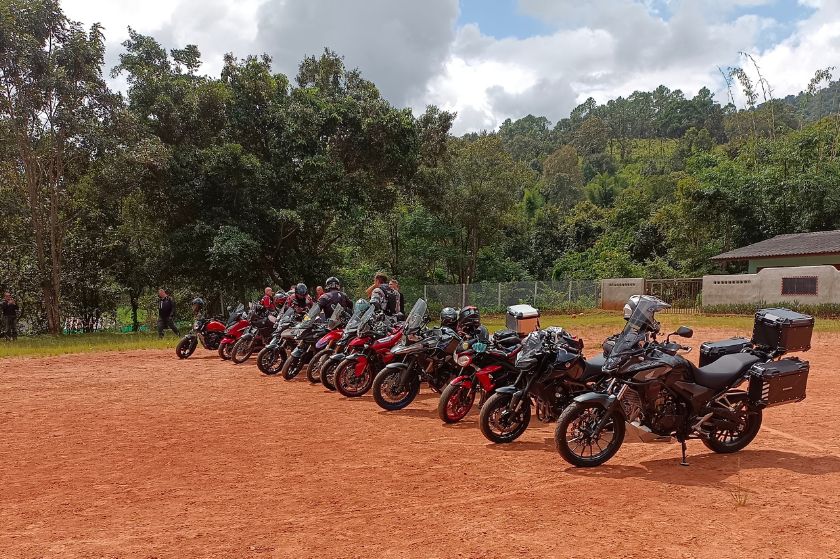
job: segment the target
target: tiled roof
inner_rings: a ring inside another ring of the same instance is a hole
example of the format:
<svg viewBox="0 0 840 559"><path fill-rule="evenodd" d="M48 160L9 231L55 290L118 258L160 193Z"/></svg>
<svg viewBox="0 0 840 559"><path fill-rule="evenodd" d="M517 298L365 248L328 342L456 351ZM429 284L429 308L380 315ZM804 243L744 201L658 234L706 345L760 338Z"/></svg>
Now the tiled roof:
<svg viewBox="0 0 840 559"><path fill-rule="evenodd" d="M779 235L763 241L714 256L711 260L742 260L766 257L789 256L840 253L840 230Z"/></svg>

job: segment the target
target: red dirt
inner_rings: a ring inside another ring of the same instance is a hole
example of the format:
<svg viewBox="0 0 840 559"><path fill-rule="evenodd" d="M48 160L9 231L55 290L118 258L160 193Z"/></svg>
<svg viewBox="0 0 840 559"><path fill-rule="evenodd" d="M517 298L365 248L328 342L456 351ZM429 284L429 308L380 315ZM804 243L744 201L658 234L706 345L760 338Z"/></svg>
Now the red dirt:
<svg viewBox="0 0 840 559"><path fill-rule="evenodd" d="M749 448L732 456L714 455L697 441L689 443L690 468L679 467L676 443L626 444L606 466L590 470L572 470L553 449L553 426L534 422L520 441L506 446L490 446L477 429L475 411L460 425L443 427L435 415L436 396L424 392L409 409L394 413L381 412L369 396L351 401L302 382L259 376L253 361L241 366L220 362L214 353L201 350L191 359L179 362L172 352L146 351L0 361L0 557L511 557L840 557L840 432L836 386L838 334L818 334L807 357L813 365L807 401L768 410L761 433ZM695 342L729 336L732 332L697 331ZM740 487L748 493L746 506L737 507L731 494ZM580 333L590 341L606 333L594 330Z"/></svg>

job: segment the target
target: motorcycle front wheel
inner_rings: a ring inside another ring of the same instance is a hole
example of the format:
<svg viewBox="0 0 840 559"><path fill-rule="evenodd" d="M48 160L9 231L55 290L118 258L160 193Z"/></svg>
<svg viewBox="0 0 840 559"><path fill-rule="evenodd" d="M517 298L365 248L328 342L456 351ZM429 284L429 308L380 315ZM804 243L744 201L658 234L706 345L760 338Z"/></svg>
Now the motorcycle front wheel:
<svg viewBox="0 0 840 559"><path fill-rule="evenodd" d="M219 357L223 360L230 360L232 352L233 347L234 343L220 343L218 350Z"/></svg>
<svg viewBox="0 0 840 559"><path fill-rule="evenodd" d="M191 356L194 352L197 346L197 339L192 336L184 336L179 342L176 347L176 355L181 359L185 359Z"/></svg>
<svg viewBox="0 0 840 559"><path fill-rule="evenodd" d="M328 358L326 362L321 368L320 373L320 381L325 388L331 391L337 391L334 383L335 371L338 365L339 364Z"/></svg>
<svg viewBox="0 0 840 559"><path fill-rule="evenodd" d="M308 381L313 384L321 383L321 369L332 354L332 349L324 348L314 355L308 367L306 376Z"/></svg>
<svg viewBox="0 0 840 559"><path fill-rule="evenodd" d="M401 370L384 368L375 377L372 388L374 399L381 408L388 411L395 411L403 409L411 403L416 397L419 392L420 384L420 380L418 375L412 374L408 381L400 386Z"/></svg>
<svg viewBox="0 0 840 559"><path fill-rule="evenodd" d="M235 364L241 364L248 360L254 351L254 338L245 338L241 338L235 343L231 352L231 361Z"/></svg>
<svg viewBox="0 0 840 559"><path fill-rule="evenodd" d="M284 361L281 371L281 376L288 381L293 380L301 371L304 365L303 360L300 358L290 356Z"/></svg>
<svg viewBox="0 0 840 559"><path fill-rule="evenodd" d="M457 384L450 384L445 387L441 394L438 405L438 414L440 419L445 423L453 424L460 421L468 414L474 403L476 396L476 390L460 382Z"/></svg>
<svg viewBox="0 0 840 559"><path fill-rule="evenodd" d="M560 416L555 432L555 441L559 454L569 463L577 467L595 467L603 464L613 457L622 445L625 432L625 422L620 412L613 410L598 434L594 434L594 427L607 415L607 410L602 406L594 402L575 402L566 408Z"/></svg>
<svg viewBox="0 0 840 559"><path fill-rule="evenodd" d="M257 354L257 365L259 370L266 375L275 375L280 371L286 360L283 350L277 347L265 347Z"/></svg>
<svg viewBox="0 0 840 559"><path fill-rule="evenodd" d="M483 404L479 417L479 424L482 434L493 443L501 444L513 442L523 434L529 425L531 416L530 401L526 396L521 399L518 411L510 409L512 394L506 393L495 393Z"/></svg>
<svg viewBox="0 0 840 559"><path fill-rule="evenodd" d="M360 397L369 391L373 382L374 377L370 369L370 363L366 364L365 368L361 375L356 375L356 361L343 360L336 369L333 382L338 392L344 396L350 398Z"/></svg>

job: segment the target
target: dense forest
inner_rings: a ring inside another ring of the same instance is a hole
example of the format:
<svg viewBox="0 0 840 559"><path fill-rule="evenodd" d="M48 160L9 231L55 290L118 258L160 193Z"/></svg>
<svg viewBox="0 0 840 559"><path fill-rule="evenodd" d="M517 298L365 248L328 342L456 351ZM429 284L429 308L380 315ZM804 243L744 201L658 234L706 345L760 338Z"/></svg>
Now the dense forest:
<svg viewBox="0 0 840 559"><path fill-rule="evenodd" d="M743 67L721 70L730 88L729 99L717 100L706 87L692 96L663 86L600 105L590 98L556 124L536 115L505 121L498 131L454 137L450 130L456 115L430 105L421 115L390 104L358 70L346 68L340 54L329 50L301 61L296 77L274 73L268 56L226 57L220 77L200 75L200 51L194 44L167 51L155 39L132 31L116 68L104 68L104 38L99 27L88 29L66 19L55 0L11 0L0 5L0 282L16 294L31 320L56 333L62 317L130 302L135 308L164 284L209 297L301 281L314 285L334 273L352 288L363 285L377 269L387 270L406 284L572 278L696 276L710 270L709 256L781 233L840 228L838 82L832 82L832 68L819 70L800 95L774 100L769 80L746 54ZM111 91L107 73L127 79L127 93Z"/></svg>

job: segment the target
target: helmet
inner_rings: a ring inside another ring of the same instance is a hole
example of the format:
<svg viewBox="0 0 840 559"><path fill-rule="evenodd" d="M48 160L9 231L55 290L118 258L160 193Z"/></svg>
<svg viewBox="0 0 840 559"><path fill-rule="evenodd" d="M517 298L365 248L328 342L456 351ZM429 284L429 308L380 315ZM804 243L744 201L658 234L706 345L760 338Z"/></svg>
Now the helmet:
<svg viewBox="0 0 840 559"><path fill-rule="evenodd" d="M458 311L451 307L446 307L441 310L440 315L441 327L453 327L457 324L458 318Z"/></svg>
<svg viewBox="0 0 840 559"><path fill-rule="evenodd" d="M194 299L193 299L191 303L193 310L193 311L197 312L203 309L205 305L205 301L202 298L198 297Z"/></svg>
<svg viewBox="0 0 840 559"><path fill-rule="evenodd" d="M623 309L624 319L629 320L636 308L641 297L638 295L634 295L629 298L627 303L624 305Z"/></svg>
<svg viewBox="0 0 840 559"><path fill-rule="evenodd" d="M332 276L327 278L324 284L324 289L327 291L338 290L342 289L341 288L340 280L336 277Z"/></svg>
<svg viewBox="0 0 840 559"><path fill-rule="evenodd" d="M477 307L473 306L467 306L460 311L458 323L460 328L475 328L481 325L480 313Z"/></svg>
<svg viewBox="0 0 840 559"><path fill-rule="evenodd" d="M302 297L306 295L308 291L308 290L307 286L303 283L298 283L295 287L295 295Z"/></svg>
<svg viewBox="0 0 840 559"><path fill-rule="evenodd" d="M281 305L285 303L285 296L282 294L276 294L273 299L275 305Z"/></svg>

